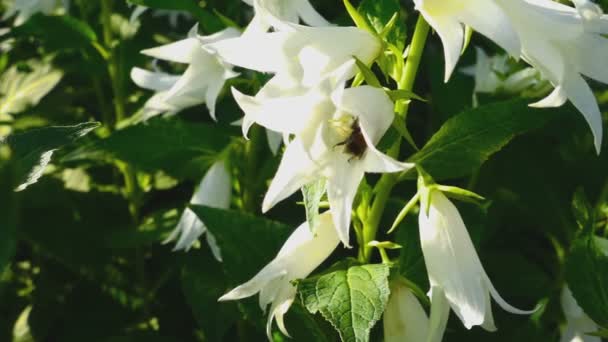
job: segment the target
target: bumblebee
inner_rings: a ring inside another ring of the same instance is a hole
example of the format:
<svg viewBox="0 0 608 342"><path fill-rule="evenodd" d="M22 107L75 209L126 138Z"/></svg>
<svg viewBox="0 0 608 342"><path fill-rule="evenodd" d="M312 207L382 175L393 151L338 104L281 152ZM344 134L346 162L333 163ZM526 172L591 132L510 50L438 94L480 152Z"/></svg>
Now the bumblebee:
<svg viewBox="0 0 608 342"><path fill-rule="evenodd" d="M364 137L359 124L358 117L353 122L351 126L351 133L347 139L337 144L336 146L344 146L344 151L352 155L349 161L355 158L360 158L364 154L367 149L367 144Z"/></svg>

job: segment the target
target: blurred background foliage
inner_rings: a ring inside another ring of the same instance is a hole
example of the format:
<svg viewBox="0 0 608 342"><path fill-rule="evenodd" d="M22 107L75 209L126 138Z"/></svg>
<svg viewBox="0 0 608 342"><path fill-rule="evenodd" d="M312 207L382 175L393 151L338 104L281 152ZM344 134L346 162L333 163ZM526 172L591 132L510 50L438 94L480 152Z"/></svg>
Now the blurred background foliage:
<svg viewBox="0 0 608 342"><path fill-rule="evenodd" d="M129 78L130 68L151 63L139 50L182 39L197 20L207 34L225 27L227 18L242 27L252 18L252 9L240 0L170 1L134 1L168 7L185 5L192 11L178 18L175 28L163 12L146 12L134 24L128 21L133 8L120 0L75 0L65 16L36 15L24 24L0 35L0 136L7 136L0 151L0 341L149 341L263 341L265 318L254 299L219 304L216 299L230 288L250 278L275 255L290 230L305 219L299 195L278 205L268 216L274 223L257 218L267 183L279 162L264 145L252 152L231 123L242 115L231 96L222 96L217 108L219 123L212 122L204 105L191 108L170 119L156 118L144 124L136 121L149 92L136 87ZM505 298L518 307L531 308L539 301L547 305L530 317L494 311L499 331L490 335L477 327L468 332L453 316L444 341L558 341L563 317L559 303L570 247L579 230L571 205L576 191L584 192L593 206L604 209L595 222L606 235L608 181L608 148L596 157L587 125L573 109L567 108L546 123L516 138L482 165L448 182L473 190L491 200L487 207L459 204L488 274ZM224 263L217 263L205 245L187 252L172 252L172 246L161 243L173 229L196 184L217 155L229 148L235 195L232 207L241 211L219 212L206 222L225 253ZM449 83L443 84L443 51L439 40L434 34L428 41L415 91L430 103L414 103L407 122L416 143L421 147L449 118L472 108L473 79L457 71ZM401 262L400 271L426 292L428 285L419 247L416 217L407 217L395 238L405 249L390 253ZM312 316L297 300L287 317L287 325L296 341L336 341L338 333L318 315ZM396 213L415 192L415 182L404 182L395 189L382 227L389 227ZM331 22L347 25L351 23L340 0L316 0L312 4ZM49 131L55 140L18 139L21 145L9 143L11 138L48 126L71 126L70 132ZM26 177L33 183L17 193L12 190L25 182L21 175L55 149L42 177ZM416 16L411 1L402 1L402 15L407 32L412 32ZM228 82L251 91L264 80L243 70L248 79ZM487 53L500 52L496 46L477 34L470 45L483 47ZM608 109L608 90L595 85L602 110ZM475 64L475 50L468 48L459 66ZM505 96L481 96L480 106L509 99ZM256 170L246 167L247 153L254 153L260 158ZM352 252L341 248L324 266L329 266ZM372 330L372 341L381 340L380 323ZM77 126L84 122L101 122L100 128ZM178 71L178 66L159 63L158 68ZM288 339L276 332L275 341ZM405 149L403 159L415 152ZM10 19L0 24L9 27Z"/></svg>

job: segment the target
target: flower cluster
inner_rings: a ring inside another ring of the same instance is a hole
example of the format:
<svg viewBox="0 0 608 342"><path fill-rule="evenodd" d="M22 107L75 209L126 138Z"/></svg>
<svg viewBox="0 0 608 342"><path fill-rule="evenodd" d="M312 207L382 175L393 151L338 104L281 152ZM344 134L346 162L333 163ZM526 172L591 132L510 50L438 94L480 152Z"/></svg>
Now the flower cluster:
<svg viewBox="0 0 608 342"><path fill-rule="evenodd" d="M602 61L608 52L607 38L602 35L608 33L608 19L597 5L588 0L574 0L575 8L549 0L446 0L414 0L419 11L440 36L444 45L446 67L444 80L448 80L458 61L465 39L465 25L470 27L488 37L506 50L514 58L521 58L530 64L537 70L555 87L554 91L544 99L531 105L538 107L555 107L563 105L568 99L583 114L593 133L596 150L599 154L602 141L602 118L595 98L583 75L603 83L608 83L608 75Z"/></svg>
<svg viewBox="0 0 608 342"><path fill-rule="evenodd" d="M210 36L199 36L196 25L186 39L141 52L154 58L189 65L181 76L134 68L131 75L136 84L156 92L145 105L146 116L169 113L204 103L215 120L215 103L227 79L236 77L235 66L272 75L256 94L245 94L233 87L230 92L245 115L240 123L245 138L253 125L263 126L274 137L281 136L285 146L281 161L260 207L265 213L303 187L321 181L325 186L329 210L320 215L314 227L307 221L296 229L273 260L250 280L222 296L219 300L236 300L259 293L260 307L271 306L266 329L270 338L274 319L282 332L288 335L283 318L297 294L292 281L306 277L333 252L339 243L351 248L351 224L356 195L366 173L392 174L418 167L418 192L399 218L419 202L420 240L429 280L430 319L406 283L392 281L392 292L384 317L385 340L390 341L441 341L451 309L467 329L477 325L489 331L496 331L491 306L491 298L510 313L529 314L533 312L518 309L508 304L494 287L481 262L458 210L447 196L477 196L465 190L436 184L420 166L400 161L378 149L378 144L395 120L395 110L404 104L392 101L386 89L376 85L351 82L362 65L371 65L383 55L386 45L381 36L358 27L331 26L306 0L245 0L255 11L253 19L243 32L230 28ZM477 65L464 71L476 78L475 92L498 92L517 93L531 89L540 94L553 86L553 93L531 106L544 107L560 106L569 99L586 118L593 131L595 146L599 152L602 136L601 116L596 101L582 74L608 84L608 76L600 62L607 51L602 34L608 33L608 23L597 7L585 0L575 0L576 9L547 0L415 0L417 9L439 35L444 44L447 81L455 68L465 42L465 25L475 29L503 47L510 56L527 61L533 67L511 69L507 55L490 58L481 50L477 50ZM223 163L219 162L211 168L191 203L227 208L230 204L230 179ZM178 226L168 240L179 239L176 249L188 249L205 230L204 224L187 208ZM219 261L220 254L211 234L207 233L210 246ZM300 20L312 26L299 25Z"/></svg>

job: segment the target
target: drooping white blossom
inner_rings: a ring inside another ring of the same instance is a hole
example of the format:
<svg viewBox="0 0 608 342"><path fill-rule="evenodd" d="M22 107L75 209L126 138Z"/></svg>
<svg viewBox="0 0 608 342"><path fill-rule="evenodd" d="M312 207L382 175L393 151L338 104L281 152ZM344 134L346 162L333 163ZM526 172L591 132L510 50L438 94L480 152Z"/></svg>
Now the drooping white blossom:
<svg viewBox="0 0 608 342"><path fill-rule="evenodd" d="M400 281L396 281L391 284L391 292L383 317L384 342L422 342L426 341L428 335L429 319L425 311L410 289Z"/></svg>
<svg viewBox="0 0 608 342"><path fill-rule="evenodd" d="M500 5L503 0L414 0L416 8L420 12L441 38L444 47L445 65L445 82L449 79L457 63L463 48L465 37L465 25L470 27L488 37L498 44L513 56L519 57L521 50L520 41L516 31L511 22L510 18Z"/></svg>
<svg viewBox="0 0 608 342"><path fill-rule="evenodd" d="M202 205L215 208L224 209L228 209L230 205L231 195L231 180L230 175L223 161L218 161L211 166L201 181L190 202L192 205ZM165 241L165 243L177 240L174 250L181 250L188 251L202 234L206 233L207 242L213 254L218 261L222 261L220 250L212 234L207 229L205 225L189 207L185 209L176 227L172 233Z"/></svg>
<svg viewBox="0 0 608 342"><path fill-rule="evenodd" d="M299 23L300 18L305 24L312 26L328 26L332 25L315 10L308 0L242 0L254 8L255 13L254 17L248 26L244 34L246 36L253 34L266 33L275 20L279 20L292 23Z"/></svg>
<svg viewBox="0 0 608 342"><path fill-rule="evenodd" d="M568 286L563 287L561 295L561 304L566 320L566 326L561 335L561 342L601 342L601 338L597 336L591 336L586 334L598 331L599 327L582 309L578 304L572 294Z"/></svg>
<svg viewBox="0 0 608 342"><path fill-rule="evenodd" d="M464 42L464 25L468 25L503 47L510 55L516 58L521 57L539 71L556 89L544 99L531 105L537 107L559 107L569 100L583 115L592 130L596 152L600 152L603 130L603 125L600 111L593 93L583 76L608 84L608 73L603 62L608 54L608 38L602 36L608 33L608 16L604 15L599 7L588 0L574 0L575 8L549 0L416 0L416 7L440 36L444 46L446 65L445 81L448 80L459 58Z"/></svg>
<svg viewBox="0 0 608 342"><path fill-rule="evenodd" d="M532 105L538 107L559 107L569 100L583 115L593 132L595 149L599 153L601 146L603 130L602 117L595 97L583 75L603 83L608 83L608 73L603 62L608 55L608 39L601 34L608 34L608 16L603 15L600 8L587 0L575 0L576 9L550 0L519 0L517 1L503 1L502 5L509 16L520 38L522 46L522 57L552 83L555 89L548 97Z"/></svg>
<svg viewBox="0 0 608 342"><path fill-rule="evenodd" d="M266 97L276 97L288 95L294 88L315 86L329 74L355 56L365 63L370 63L380 54L382 45L378 38L363 30L353 27L310 27L287 23L280 23L283 27L280 31L247 36L224 40L210 45L226 63L261 72L275 73L275 77L265 85L261 92ZM354 77L355 68L351 70Z"/></svg>
<svg viewBox="0 0 608 342"><path fill-rule="evenodd" d="M508 304L499 294L492 284L481 263L462 219L456 207L443 193L437 190L431 190L429 199L422 195L419 222L421 245L431 287L429 294L431 298L431 323L429 341L440 341L447 321L450 308L454 311L468 330L477 324L489 331L497 330L493 319L490 296L504 309L512 313L521 314L529 314L533 312L518 309ZM425 207L430 199L428 214Z"/></svg>
<svg viewBox="0 0 608 342"><path fill-rule="evenodd" d="M316 268L332 253L339 243L339 239L334 228L330 212L320 214L316 225L312 231L307 221L299 226L291 235L280 250L275 258L250 280L229 292L220 298L221 301L242 299L259 293L259 306L264 310L270 305L267 327L267 333L270 340L272 323L275 318L279 328L285 335L289 336L284 323L284 317L294 300L296 293L296 287L291 283L295 280L305 278Z"/></svg>
<svg viewBox="0 0 608 342"><path fill-rule="evenodd" d="M196 33L197 25L189 33L189 38L151 49L143 50L142 53L158 59L179 63L188 64L186 71L181 75L169 75L164 73L154 72L145 73L140 69L134 69L131 74L134 82L144 88L154 90L158 92L147 104L147 109L154 112L164 109L171 111L177 111L200 104L205 103L211 115L215 120L215 105L220 92L226 80L238 76L232 69L231 65L219 58L210 44L241 35L235 28L229 28L209 36L200 36Z"/></svg>
<svg viewBox="0 0 608 342"><path fill-rule="evenodd" d="M258 123L275 131L287 134L295 134L295 137L287 146L277 172L264 199L262 209L265 212L272 208L275 204L291 195L303 186L320 178L325 178L327 182L328 199L338 233L343 243L349 247L349 232L352 206L358 187L366 172L376 173L399 172L412 168L413 164L399 162L377 150L375 146L391 125L394 118L393 108L394 104L382 89L367 86L345 89L343 81L332 90L332 77L301 97L280 98L259 102L255 99L233 91L235 98L243 110ZM285 112L290 103L293 110Z"/></svg>
<svg viewBox="0 0 608 342"><path fill-rule="evenodd" d="M69 0L14 0L0 20L5 20L16 15L14 25L17 26L22 24L33 15L37 13L50 14L54 12L58 7L62 7L66 9L69 7Z"/></svg>

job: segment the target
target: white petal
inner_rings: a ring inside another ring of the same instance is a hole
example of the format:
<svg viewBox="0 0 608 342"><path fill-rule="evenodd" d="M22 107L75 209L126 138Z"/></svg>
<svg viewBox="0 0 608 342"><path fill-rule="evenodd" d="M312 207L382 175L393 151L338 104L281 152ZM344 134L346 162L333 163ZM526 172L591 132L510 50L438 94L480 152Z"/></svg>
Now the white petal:
<svg viewBox="0 0 608 342"><path fill-rule="evenodd" d="M425 15L425 18L438 34L441 38L444 50L445 64L445 71L444 82L448 81L455 68L460 56L464 40L464 30L461 24L455 18L443 17L434 18Z"/></svg>
<svg viewBox="0 0 608 342"><path fill-rule="evenodd" d="M297 138L287 146L277 172L271 183L263 202L262 211L266 212L272 208L275 204L286 198L295 192L301 187L315 179L319 174L319 166L314 163L308 156L300 139Z"/></svg>
<svg viewBox="0 0 608 342"><path fill-rule="evenodd" d="M310 3L309 0L298 0L299 4L298 9L298 13L302 20L307 24L311 26L330 26L331 24L317 12L314 8Z"/></svg>
<svg viewBox="0 0 608 342"><path fill-rule="evenodd" d="M328 99L324 99L314 90L299 96L287 97L281 97L270 99L262 99L245 95L234 88L232 90L233 96L240 107L245 113L248 118L263 126L276 132L293 134L298 133L309 125L309 123L314 117L316 110L324 111L327 106ZM331 106L329 110L334 109Z"/></svg>
<svg viewBox="0 0 608 342"><path fill-rule="evenodd" d="M419 221L421 244L431 286L442 288L448 301L467 329L475 325L483 324L486 310L492 310L486 304L487 289L485 285L484 271L478 258L463 221L455 206L440 191L433 191L428 217L424 210L420 210Z"/></svg>
<svg viewBox="0 0 608 342"><path fill-rule="evenodd" d="M221 262L223 261L220 248L214 235L208 230L207 229L205 236L206 236L207 244L211 251L214 257L217 261Z"/></svg>
<svg viewBox="0 0 608 342"><path fill-rule="evenodd" d="M288 272L280 262L273 261L265 267L249 281L237 287L219 298L219 301L236 300L252 296L261 290L264 286L278 278L285 276Z"/></svg>
<svg viewBox="0 0 608 342"><path fill-rule="evenodd" d="M512 26L512 22L507 13L493 1L483 0L470 1L467 5L470 9L461 11L460 16L461 21L475 30L492 40L508 52L512 56L519 58L521 54L521 45L516 29Z"/></svg>
<svg viewBox="0 0 608 342"><path fill-rule="evenodd" d="M583 115L591 129L594 137L594 143L596 151L599 155L601 149L603 134L603 125L602 116L598 106L597 101L591 89L582 77L577 73L569 73L562 86L569 99L573 104Z"/></svg>
<svg viewBox="0 0 608 342"><path fill-rule="evenodd" d="M196 38L188 38L176 42L149 49L142 50L141 53L152 57L164 60L180 63L188 64L192 62L197 50L202 49L201 44Z"/></svg>
<svg viewBox="0 0 608 342"><path fill-rule="evenodd" d="M372 141L374 145L379 141L391 125L394 119L394 111L393 113L394 104L382 89L369 86L362 86L358 87L345 89L340 99L334 99L338 108L359 118L359 123L362 128L364 127L366 132Z"/></svg>
<svg viewBox="0 0 608 342"><path fill-rule="evenodd" d="M176 251L181 250L188 251L198 239L206 230L206 228L203 223L190 208L185 208L176 227L172 233L163 243L168 243L177 239L178 240L173 250Z"/></svg>
<svg viewBox="0 0 608 342"><path fill-rule="evenodd" d="M158 72L151 72L147 70L136 67L133 67L131 71L130 75L133 82L142 88L158 91L164 91L168 90L175 85L175 83L179 80L179 76Z"/></svg>
<svg viewBox="0 0 608 342"><path fill-rule="evenodd" d="M348 156L344 155L336 158L344 159L334 162L334 176L328 177L327 188L328 199L336 228L341 241L347 247L351 247L349 240L352 207L358 187L364 175L364 172L360 164L354 161L351 165L347 160Z"/></svg>
<svg viewBox="0 0 608 342"><path fill-rule="evenodd" d="M519 309L511 305L504 300L500 295L491 282L488 276L485 274L485 280L487 284L490 293L495 302L503 309L511 313L525 315L531 314L535 312L538 308L530 310L525 310Z"/></svg>
<svg viewBox="0 0 608 342"><path fill-rule="evenodd" d="M198 189L191 200L191 204L200 205L222 209L229 209L231 198L231 177L223 161L216 161L209 169L203 178Z"/></svg>
<svg viewBox="0 0 608 342"><path fill-rule="evenodd" d="M416 165L413 163L408 163L400 162L384 154L378 150L372 145L368 143L367 150L363 158L364 168L365 172L378 173L389 173L406 171L414 167Z"/></svg>
<svg viewBox="0 0 608 342"><path fill-rule="evenodd" d="M272 131L273 130L266 129L266 132L269 149L271 150L272 154L276 156L283 140L283 136L280 133Z"/></svg>
<svg viewBox="0 0 608 342"><path fill-rule="evenodd" d="M529 105L530 107L543 108L550 108L559 107L563 105L568 99L567 95L564 90L562 86L557 86L548 96L541 100L537 102L533 103Z"/></svg>
<svg viewBox="0 0 608 342"><path fill-rule="evenodd" d="M214 50L228 63L245 68L262 72L277 72L283 69L287 69L288 62L286 59L287 45L291 36L283 32L267 33L246 35L239 37L224 40L208 45Z"/></svg>
<svg viewBox="0 0 608 342"><path fill-rule="evenodd" d="M213 120L217 121L216 116L216 103L220 93L223 88L224 84L224 80L222 77L222 81L217 80L209 83L205 93L205 102L210 114Z"/></svg>
<svg viewBox="0 0 608 342"><path fill-rule="evenodd" d="M427 338L429 331L429 320L426 313L410 289L401 284L395 286L391 286L391 293L383 317L384 342L424 342Z"/></svg>
<svg viewBox="0 0 608 342"><path fill-rule="evenodd" d="M431 303L430 319L428 328L429 334L426 340L428 342L441 342L443 338L449 317L450 305L442 288L440 287L431 287L430 291Z"/></svg>

